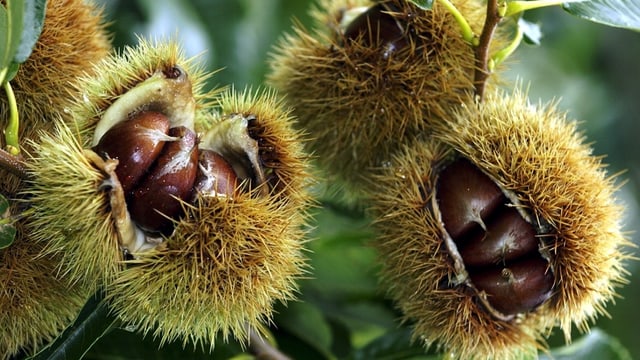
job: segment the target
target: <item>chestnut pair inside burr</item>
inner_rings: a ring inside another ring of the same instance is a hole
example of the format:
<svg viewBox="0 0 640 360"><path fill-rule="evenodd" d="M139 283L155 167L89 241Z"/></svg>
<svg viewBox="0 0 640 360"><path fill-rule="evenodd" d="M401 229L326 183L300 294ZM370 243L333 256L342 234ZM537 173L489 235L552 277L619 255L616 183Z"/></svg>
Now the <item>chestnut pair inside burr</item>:
<svg viewBox="0 0 640 360"><path fill-rule="evenodd" d="M183 215L184 207L183 203L193 202L197 193L215 194L217 196L231 196L236 188L237 176L230 164L219 154L211 150L198 148L198 139L193 131L183 126L170 127L170 120L163 113L152 111L141 111L130 116L128 120L118 123L106 132L93 150L104 159L118 159L115 172L124 192L127 206L131 218L140 229L150 236L169 236L173 231L175 221Z"/></svg>
<svg viewBox="0 0 640 360"><path fill-rule="evenodd" d="M491 311L497 310L501 316L509 317L517 314L531 311L540 305L551 296L554 279L552 270L548 262L539 251L539 240L533 225L529 223L493 180L468 160L459 158L446 166L439 174L436 186L436 201L446 233L453 241L456 249L449 249L452 256L457 260L461 259L468 274L470 285L485 295Z"/></svg>

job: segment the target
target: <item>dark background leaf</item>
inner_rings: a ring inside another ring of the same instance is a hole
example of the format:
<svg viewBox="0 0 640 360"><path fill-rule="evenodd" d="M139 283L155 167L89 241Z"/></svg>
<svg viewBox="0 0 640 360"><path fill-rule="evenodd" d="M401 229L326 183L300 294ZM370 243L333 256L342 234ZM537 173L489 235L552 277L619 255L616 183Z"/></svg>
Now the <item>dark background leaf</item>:
<svg viewBox="0 0 640 360"><path fill-rule="evenodd" d="M12 224L8 223L0 223L0 249L4 249L12 244L15 238L17 230Z"/></svg>
<svg viewBox="0 0 640 360"><path fill-rule="evenodd" d="M4 196L0 195L0 249L4 249L12 244L15 238L16 234L16 228L11 222L9 210L9 201Z"/></svg>
<svg viewBox="0 0 640 360"><path fill-rule="evenodd" d="M617 339L609 335L598 329L594 329L590 333L579 339L573 344L565 347L553 350L549 356L545 355L540 355L540 360L567 360L571 359L592 360L631 360L632 358L628 350L625 349Z"/></svg>
<svg viewBox="0 0 640 360"><path fill-rule="evenodd" d="M104 302L102 293L98 293L91 297L82 309L73 324L68 328L51 344L33 357L32 360L58 360L81 359L90 348L105 334L115 327L117 323L116 319L110 316L108 308Z"/></svg>

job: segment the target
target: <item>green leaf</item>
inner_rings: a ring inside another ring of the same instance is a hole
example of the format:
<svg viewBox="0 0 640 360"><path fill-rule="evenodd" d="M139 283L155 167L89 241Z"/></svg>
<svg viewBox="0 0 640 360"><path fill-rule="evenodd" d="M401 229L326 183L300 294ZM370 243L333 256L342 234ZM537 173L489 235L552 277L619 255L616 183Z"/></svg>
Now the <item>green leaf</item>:
<svg viewBox="0 0 640 360"><path fill-rule="evenodd" d="M24 0L25 10L24 8L23 26L19 43L17 50L13 58L13 63L23 63L30 55L41 33L43 27L45 16L47 0Z"/></svg>
<svg viewBox="0 0 640 360"><path fill-rule="evenodd" d="M9 202L4 196L0 195L0 250L9 247L13 242L15 238L16 234L16 227L12 224L8 218L9 214Z"/></svg>
<svg viewBox="0 0 640 360"><path fill-rule="evenodd" d="M19 45L23 25L25 5L25 1L10 0L12 1L7 1L5 17L6 20L4 26L0 23L0 29L5 27L5 34L3 38L4 46L0 46L0 64L2 69L8 67Z"/></svg>
<svg viewBox="0 0 640 360"><path fill-rule="evenodd" d="M355 351L349 359L352 360L359 360L374 359L381 360L404 359L431 359L433 360L441 358L441 356L429 355L421 345L411 341L411 329L406 327L398 329L394 329L377 338L362 348Z"/></svg>
<svg viewBox="0 0 640 360"><path fill-rule="evenodd" d="M17 231L14 225L10 223L5 224L0 224L0 250L8 247L14 242Z"/></svg>
<svg viewBox="0 0 640 360"><path fill-rule="evenodd" d="M9 202L4 196L0 195L0 215L4 216L7 211L9 208Z"/></svg>
<svg viewBox="0 0 640 360"><path fill-rule="evenodd" d="M8 70L4 80L5 82L9 82L10 81L14 78L17 73L19 69L19 64L14 62L12 62L9 66L7 70Z"/></svg>
<svg viewBox="0 0 640 360"><path fill-rule="evenodd" d="M640 3L636 0L591 0L587 1L564 3L563 8L568 12L576 16L595 22L615 27L627 28L633 30L640 31Z"/></svg>
<svg viewBox="0 0 640 360"><path fill-rule="evenodd" d="M433 6L434 0L408 0L420 8L424 10L431 10Z"/></svg>
<svg viewBox="0 0 640 360"><path fill-rule="evenodd" d="M10 37L11 36L9 26L9 16L7 10L4 6L0 5L0 72L8 66L10 57L9 55ZM4 80L1 75L0 77L0 85Z"/></svg>
<svg viewBox="0 0 640 360"><path fill-rule="evenodd" d="M275 320L279 327L288 332L314 349L326 358L331 358L332 335L331 328L326 319L320 310L309 303L297 302L290 302L285 309L281 309Z"/></svg>
<svg viewBox="0 0 640 360"><path fill-rule="evenodd" d="M572 344L564 347L553 350L549 356L541 354L539 360L568 360L572 359L591 360L631 360L632 358L628 350L624 348L620 342L615 338L598 329L593 329L590 333Z"/></svg>
<svg viewBox="0 0 640 360"><path fill-rule="evenodd" d="M99 292L92 297L87 302L72 325L65 330L55 341L37 354L29 359L32 360L56 360L81 359L98 340L116 326L117 319L109 314L109 310L104 300L103 292Z"/></svg>

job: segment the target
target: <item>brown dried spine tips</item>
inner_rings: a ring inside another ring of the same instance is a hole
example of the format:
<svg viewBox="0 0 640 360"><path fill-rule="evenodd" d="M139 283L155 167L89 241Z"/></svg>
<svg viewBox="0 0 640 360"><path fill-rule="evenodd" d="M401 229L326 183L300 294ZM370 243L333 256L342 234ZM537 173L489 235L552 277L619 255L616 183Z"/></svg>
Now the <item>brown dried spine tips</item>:
<svg viewBox="0 0 640 360"><path fill-rule="evenodd" d="M205 149L200 151L198 174L194 185L195 195L210 196L233 196L238 182L237 176L232 166L219 154L211 150Z"/></svg>
<svg viewBox="0 0 640 360"><path fill-rule="evenodd" d="M169 68L164 70L163 73L168 79L178 79L181 77L186 77L186 73L178 66L173 66Z"/></svg>
<svg viewBox="0 0 640 360"><path fill-rule="evenodd" d="M525 220L492 179L467 160L460 158L448 165L440 172L436 187L436 199L444 229L455 243L456 251L450 251L453 258L461 257L472 284L476 289L486 294L491 314L495 310L506 317L533 310L551 296L554 279L553 274L547 262L538 251L538 241L533 226Z"/></svg>
<svg viewBox="0 0 640 360"><path fill-rule="evenodd" d="M349 46L351 41L359 41L361 45L369 47L380 46L382 50L383 58L388 58L391 53L398 51L408 46L409 43L403 25L395 18L389 14L389 11L384 4L376 4L352 20L345 30L344 36L347 41L345 45Z"/></svg>
<svg viewBox="0 0 640 360"><path fill-rule="evenodd" d="M101 138L98 145L93 148L102 158L119 159L119 164L115 171L125 193L130 191L146 173L160 153L165 142L173 139L167 135L170 125L169 119L163 114L156 112L143 112L129 120L116 124Z"/></svg>
<svg viewBox="0 0 640 360"><path fill-rule="evenodd" d="M181 201L187 201L191 198L193 186L196 178L198 159L197 139L194 132L184 127L177 127L169 130L169 135L177 137L176 141L168 142L164 147L154 166L142 181L129 195L127 199L128 208L132 218L140 228L150 233L160 233L167 236L173 232L173 219L178 219L182 214L182 206Z"/></svg>

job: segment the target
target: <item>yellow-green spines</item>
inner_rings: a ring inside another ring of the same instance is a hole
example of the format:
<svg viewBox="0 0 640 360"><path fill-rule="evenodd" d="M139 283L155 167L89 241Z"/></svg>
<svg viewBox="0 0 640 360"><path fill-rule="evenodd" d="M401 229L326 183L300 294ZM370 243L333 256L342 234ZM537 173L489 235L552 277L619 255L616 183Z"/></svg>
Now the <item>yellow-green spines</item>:
<svg viewBox="0 0 640 360"><path fill-rule="evenodd" d="M187 73L192 87L184 91L184 96L191 100L198 100L196 107L206 102L205 96L200 93L205 76L191 61L184 58L178 46L174 42L158 43L147 42L141 39L137 48L126 48L120 55L113 55L97 64L91 73L81 78L73 85L80 92L67 105L69 123L57 122L52 134L45 134L40 142L31 142L34 149L29 159L30 185L24 190L33 205L30 211L33 227L36 231L33 235L35 239L46 243L45 252L58 253L62 256L61 271L68 274L75 281L82 281L93 287L110 282L121 265L122 255L106 189L109 187L110 177L99 168L87 152L91 147L96 126L109 107L131 89L155 73L177 65Z"/></svg>
<svg viewBox="0 0 640 360"><path fill-rule="evenodd" d="M17 235L15 241L10 247L0 250L0 359L10 359L20 351L30 355L34 354L40 347L53 339L74 319L89 294L80 287L72 285L57 269L59 257L41 255L43 244L33 241L29 235L30 229L23 220L16 221ZM20 211L14 206L13 211Z"/></svg>
<svg viewBox="0 0 640 360"><path fill-rule="evenodd" d="M68 275L74 282L81 281L95 288L107 279L113 277L121 266L121 251L118 244L118 237L109 208L109 194L101 189L102 183L108 179L86 155L81 144L80 136L63 122L58 122L54 131L50 134L43 134L38 144L34 144L35 151L28 164L33 175L24 191L29 194L32 207L28 210L30 227L34 239L42 242L45 256L58 256L61 260L57 271Z"/></svg>
<svg viewBox="0 0 640 360"><path fill-rule="evenodd" d="M93 2L81 0L55 0L47 2L45 17L41 34L37 41L29 58L21 64L15 77L10 82L15 94L20 122L19 133L20 139L34 139L40 131L49 131L58 117L66 115L65 107L71 97L78 96L77 89L72 88L71 83L78 77L91 73L93 64L108 56L111 46L102 12ZM0 117L3 121L2 126L6 126L5 119L9 119L9 107L4 91L0 91ZM17 178L5 175L0 188L13 193L19 186ZM20 147L30 151L28 143L21 140ZM4 147L4 138L0 142ZM5 174L1 169L0 173Z"/></svg>
<svg viewBox="0 0 640 360"><path fill-rule="evenodd" d="M22 136L30 137L41 127L51 122L50 113L64 115L64 107L72 93L70 85L77 77L91 72L93 64L107 56L111 48L110 41L102 11L90 1L78 0L53 0L47 2L45 17L42 32L29 57L20 67L17 74L11 82L15 94L21 121ZM0 118L8 119L8 109L5 96L0 96Z"/></svg>
<svg viewBox="0 0 640 360"><path fill-rule="evenodd" d="M201 117L197 122L201 130L214 128L216 123L227 121L227 115L240 114L255 116L255 122L250 125L250 131L261 139L260 146L273 152L274 162L264 161L265 167L272 167L274 179L268 180L269 193L264 194L262 185L249 192L239 192L232 196L199 196L195 205L186 205L187 213L178 223L174 234L167 240L166 244L146 253L139 254L137 260L128 261L129 266L108 290L111 303L116 314L146 334L152 334L163 342L179 339L184 342L214 346L216 335L226 338L233 336L244 342L248 340L248 328L255 328L260 332L271 319L273 303L292 299L296 290L296 280L304 274L305 260L303 254L306 214L310 201L306 188L308 182L307 161L298 141L300 134L290 127L289 111L270 93L260 94L225 92L219 99L220 116Z"/></svg>
<svg viewBox="0 0 640 360"><path fill-rule="evenodd" d="M569 341L572 322L584 332L588 321L603 313L605 304L615 296L615 288L625 283L623 263L629 256L622 249L629 244L621 232L621 206L616 202L614 178L607 175L599 158L594 156L575 126L552 106L531 105L519 90L510 95L492 91L486 95L483 103L460 107L451 123L436 126L434 136L411 142L395 154L390 166L379 170L374 179L376 191L372 201L372 213L380 235L375 244L381 255L383 282L403 313L405 321L412 324L414 337L429 346L434 344L459 359L512 359L535 356L536 351L546 349L544 339L554 326L560 326ZM433 208L437 176L447 159L463 156L492 178L504 190L517 196L518 205L545 228L542 253L547 253L555 281L551 297L532 311L519 314L511 320L499 319L489 313L471 290L459 281L453 258L444 241L444 229Z"/></svg>
<svg viewBox="0 0 640 360"><path fill-rule="evenodd" d="M313 32L298 26L279 43L270 59L271 70L267 80L284 94L299 120L300 127L305 129L311 138L309 145L321 167L327 170L330 183L344 182L347 189L357 198L365 194L369 169L384 164L399 144L444 118L450 108L460 103L462 94L473 89L474 56L472 47L462 38L459 27L450 14L436 1L431 11L420 10L407 0L373 2L321 1L319 10L313 12L317 25ZM389 14L403 28L402 38L394 49L386 54L384 47L366 34L348 39L345 34L344 16L334 16L342 10L344 15L350 10L384 3L384 14ZM480 2L455 2L459 9L475 29L480 30L483 18Z"/></svg>

